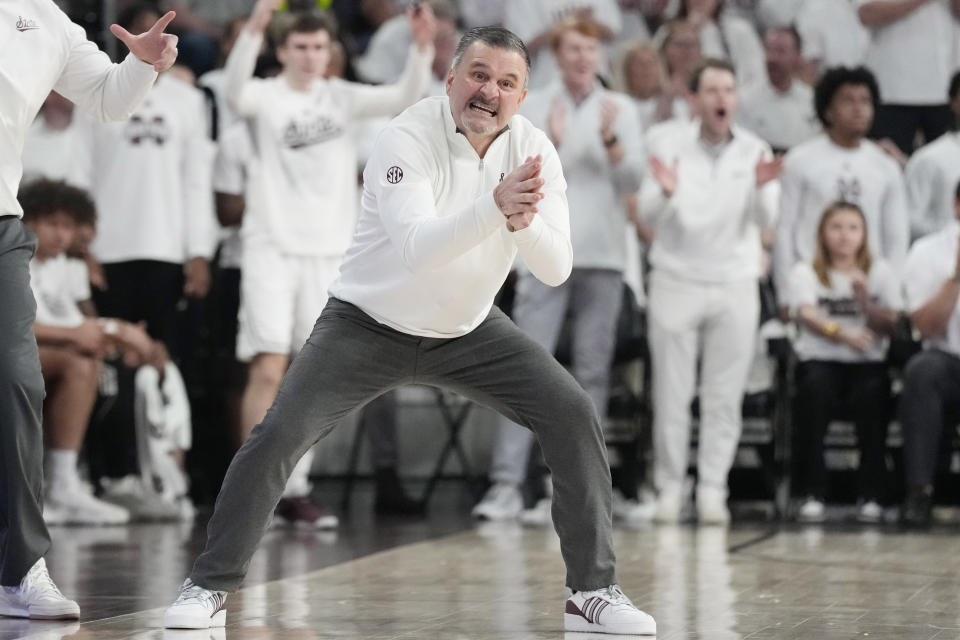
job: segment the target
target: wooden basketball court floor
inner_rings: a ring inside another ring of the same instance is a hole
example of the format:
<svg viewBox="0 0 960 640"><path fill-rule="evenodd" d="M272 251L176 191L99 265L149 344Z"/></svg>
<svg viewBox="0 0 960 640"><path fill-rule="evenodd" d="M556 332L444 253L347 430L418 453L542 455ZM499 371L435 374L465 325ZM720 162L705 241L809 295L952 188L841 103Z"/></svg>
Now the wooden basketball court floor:
<svg viewBox="0 0 960 640"><path fill-rule="evenodd" d="M271 530L253 560L245 588L228 598L227 629L206 631L166 631L160 628L162 609L171 602L203 539L203 526L141 525L119 528L56 528L48 565L61 588L80 602L84 620L73 624L32 622L0 618L0 638L136 640L372 639L517 640L608 640L617 636L563 633L564 574L555 533L497 524L474 525L468 518L468 505L457 504L454 513L439 514L422 521L377 520L368 514L351 515L335 535ZM619 580L636 604L657 618L660 640L762 640L775 639L960 640L960 538L953 527L909 535L892 528L877 529L842 526L819 528L781 527L761 523L736 525L730 530L687 526L616 529Z"/></svg>

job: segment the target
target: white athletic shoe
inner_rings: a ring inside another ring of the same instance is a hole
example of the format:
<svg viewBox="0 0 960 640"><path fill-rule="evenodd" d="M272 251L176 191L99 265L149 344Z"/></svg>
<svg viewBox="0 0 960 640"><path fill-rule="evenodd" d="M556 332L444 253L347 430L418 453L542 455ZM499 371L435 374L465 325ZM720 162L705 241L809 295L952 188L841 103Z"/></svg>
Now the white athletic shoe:
<svg viewBox="0 0 960 640"><path fill-rule="evenodd" d="M857 520L862 523L873 524L879 523L883 520L884 512L883 507L873 499L859 504L857 512Z"/></svg>
<svg viewBox="0 0 960 640"><path fill-rule="evenodd" d="M513 485L502 483L492 485L483 498L472 510L472 514L475 518L493 521L516 519L523 509L523 500L519 489Z"/></svg>
<svg viewBox="0 0 960 640"><path fill-rule="evenodd" d="M620 521L628 525L633 525L649 523L653 518L655 514L656 508L655 504L651 502L641 502L636 499L626 499L619 490L614 490L613 495L612 508L614 520Z"/></svg>
<svg viewBox="0 0 960 640"><path fill-rule="evenodd" d="M183 584L178 599L164 612L163 623L164 627L170 629L205 629L213 627L224 627L226 618L225 602L228 592L207 590L195 584L188 577Z"/></svg>
<svg viewBox="0 0 960 640"><path fill-rule="evenodd" d="M593 591L583 591L574 593L566 602L564 617L564 626L566 631L604 633L611 634L656 636L656 623L652 617L636 608L624 594L618 585L611 585L605 588Z"/></svg>
<svg viewBox="0 0 960 640"><path fill-rule="evenodd" d="M812 497L808 497L802 504L797 513L797 521L807 523L821 523L825 521L825 506L822 501Z"/></svg>
<svg viewBox="0 0 960 640"><path fill-rule="evenodd" d="M33 566L22 580L19 587L11 587L3 586L0 590L0 615L4 616L37 619L78 619L80 612L78 604L63 595L49 576L44 559L40 558Z"/></svg>
<svg viewBox="0 0 960 640"><path fill-rule="evenodd" d="M728 524L730 520L730 513L726 503L727 494L725 490L709 487L697 487L696 503L698 518L698 522L703 525L716 525L723 526Z"/></svg>
<svg viewBox="0 0 960 640"><path fill-rule="evenodd" d="M544 528L553 526L552 513L552 499L549 497L544 497L537 501L534 507L522 511L519 517L521 524L526 527L535 528Z"/></svg>
<svg viewBox="0 0 960 640"><path fill-rule="evenodd" d="M56 514L55 519L58 524L101 525L120 525L130 521L130 513L125 509L96 498L88 486L80 482L70 481L54 481L49 485L44 500L45 505L44 512L46 521L52 514Z"/></svg>
<svg viewBox="0 0 960 640"><path fill-rule="evenodd" d="M676 487L665 487L660 490L657 497L656 508L654 519L657 523L664 524L677 524L680 520L681 511L683 504L683 491L681 486Z"/></svg>

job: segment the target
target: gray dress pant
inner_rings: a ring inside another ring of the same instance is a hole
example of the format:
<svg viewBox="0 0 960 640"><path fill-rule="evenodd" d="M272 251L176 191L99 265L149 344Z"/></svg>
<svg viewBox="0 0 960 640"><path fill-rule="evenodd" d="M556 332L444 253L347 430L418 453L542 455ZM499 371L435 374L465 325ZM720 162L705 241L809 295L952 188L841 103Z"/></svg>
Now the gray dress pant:
<svg viewBox="0 0 960 640"><path fill-rule="evenodd" d="M15 216L0 217L0 586L17 586L29 570L49 550L50 540L42 515L43 437L41 414L44 390L37 345L33 329L37 305L30 287L29 264L36 247L36 237Z"/></svg>
<svg viewBox="0 0 960 640"><path fill-rule="evenodd" d="M232 460L209 523L207 547L197 560L190 577L198 586L230 592L238 588L284 488L288 475L305 451L332 430L349 413L387 391L409 383L447 388L505 415L535 432L554 478L553 517L567 571L567 586L575 590L592 590L616 583L611 534L611 481L600 425L590 398L549 353L526 336L496 306L475 330L459 338L437 339L408 335L378 323L353 305L331 297L311 335L286 374L272 407Z"/></svg>

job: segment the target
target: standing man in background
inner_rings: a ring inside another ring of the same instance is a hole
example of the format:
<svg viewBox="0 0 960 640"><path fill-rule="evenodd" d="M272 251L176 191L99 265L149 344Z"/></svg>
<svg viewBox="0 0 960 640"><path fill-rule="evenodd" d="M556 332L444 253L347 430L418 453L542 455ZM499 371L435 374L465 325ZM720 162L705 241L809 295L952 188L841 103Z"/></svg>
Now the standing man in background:
<svg viewBox="0 0 960 640"><path fill-rule="evenodd" d="M110 29L132 52L121 64L112 64L52 2L40 0L17 0L0 4L0 152L0 308L0 414L4 423L0 431L0 590L0 615L33 618L79 618L79 605L63 596L49 577L43 557L50 548L50 538L42 517L43 437L41 413L44 389L33 325L37 306L29 282L29 263L36 246L36 237L21 224L22 210L16 199L22 171L20 158L26 132L50 90L55 90L103 120L127 119L147 95L159 71L167 70L177 58L176 37L162 33L176 15L170 11L146 32L136 37L115 24Z"/></svg>

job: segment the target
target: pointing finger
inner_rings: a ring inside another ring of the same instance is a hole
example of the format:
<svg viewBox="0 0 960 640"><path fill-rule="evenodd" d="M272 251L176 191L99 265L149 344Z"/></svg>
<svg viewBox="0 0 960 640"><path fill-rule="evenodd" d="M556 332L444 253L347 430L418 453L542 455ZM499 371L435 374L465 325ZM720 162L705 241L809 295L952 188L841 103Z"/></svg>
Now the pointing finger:
<svg viewBox="0 0 960 640"><path fill-rule="evenodd" d="M168 11L165 15L158 20L150 30L151 33L156 32L163 32L176 16L176 13L173 11Z"/></svg>

